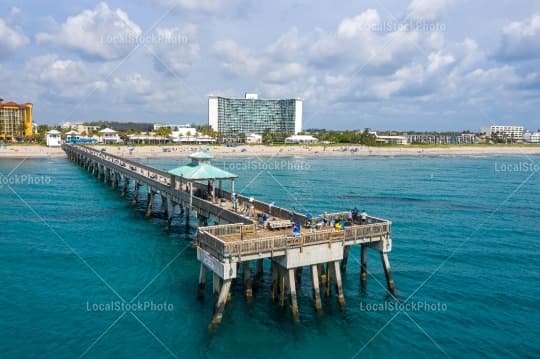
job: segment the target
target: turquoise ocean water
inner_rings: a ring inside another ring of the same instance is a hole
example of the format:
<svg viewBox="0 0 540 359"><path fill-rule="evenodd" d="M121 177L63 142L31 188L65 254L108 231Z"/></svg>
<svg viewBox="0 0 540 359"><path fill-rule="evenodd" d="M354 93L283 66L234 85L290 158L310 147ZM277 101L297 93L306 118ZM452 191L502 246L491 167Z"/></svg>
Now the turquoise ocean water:
<svg viewBox="0 0 540 359"><path fill-rule="evenodd" d="M540 350L539 278L540 248L540 175L538 171L539 157L489 157L371 157L359 159L290 158L271 160L217 160L213 162L240 175L237 191L305 212L339 211L354 206L393 221L393 248L390 259L397 288L397 300L386 293L378 254L370 253L368 286L362 290L359 279L358 248L352 250L344 280L346 307L342 312L333 297L324 299L322 316L311 307L309 271L305 271L299 291L300 321L293 321L288 310L270 303L268 270L251 303L245 301L241 283L233 284L231 304L226 308L223 322L215 331L208 331L213 306L209 284L204 301L196 299L198 268L195 251L189 245L196 228L187 228L178 217L171 231L165 231L157 200L154 218L144 219L144 195L134 210L130 208L129 201L65 159L0 160L0 357L71 357L286 358L445 358L536 358ZM185 159L143 161L167 169L185 163ZM134 305L129 312L113 307L123 300Z"/></svg>

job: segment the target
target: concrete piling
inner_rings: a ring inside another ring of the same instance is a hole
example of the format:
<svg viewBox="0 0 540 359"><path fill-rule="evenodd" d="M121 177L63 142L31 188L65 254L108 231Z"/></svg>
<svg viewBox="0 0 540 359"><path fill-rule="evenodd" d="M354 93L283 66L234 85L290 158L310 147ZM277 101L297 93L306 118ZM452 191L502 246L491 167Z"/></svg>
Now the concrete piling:
<svg viewBox="0 0 540 359"><path fill-rule="evenodd" d="M321 299L320 295L319 282L318 265L311 265L312 286L313 294L313 299L316 310L321 310L322 308Z"/></svg>
<svg viewBox="0 0 540 359"><path fill-rule="evenodd" d="M361 284L364 288L366 286L367 282L367 246L363 243L360 248L361 248L361 270L360 274Z"/></svg>
<svg viewBox="0 0 540 359"><path fill-rule="evenodd" d="M388 258L388 254L384 252L380 252L381 259L383 267L385 274L388 290L392 293L394 293L395 289L395 285L392 276L389 259Z"/></svg>
<svg viewBox="0 0 540 359"><path fill-rule="evenodd" d="M206 267L201 263L200 267L199 278L198 297L200 298L204 296L204 293L206 281Z"/></svg>

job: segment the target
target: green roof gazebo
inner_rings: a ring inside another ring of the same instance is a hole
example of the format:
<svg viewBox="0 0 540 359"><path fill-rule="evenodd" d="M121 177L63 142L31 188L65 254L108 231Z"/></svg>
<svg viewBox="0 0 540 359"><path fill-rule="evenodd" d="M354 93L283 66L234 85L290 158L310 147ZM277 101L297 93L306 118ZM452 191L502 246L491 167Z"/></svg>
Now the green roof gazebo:
<svg viewBox="0 0 540 359"><path fill-rule="evenodd" d="M213 200L215 201L215 190L213 183L217 179L219 182L219 189L221 194L222 184L222 180L231 180L231 190L234 194L234 188L235 180L238 176L237 175L212 165L211 161L213 157L209 152L196 152L189 156L192 162L180 167L167 171L172 175L180 178L181 182L185 181L189 185L190 197L190 208L192 204L193 190L192 182L207 180L212 183L212 187L211 195Z"/></svg>

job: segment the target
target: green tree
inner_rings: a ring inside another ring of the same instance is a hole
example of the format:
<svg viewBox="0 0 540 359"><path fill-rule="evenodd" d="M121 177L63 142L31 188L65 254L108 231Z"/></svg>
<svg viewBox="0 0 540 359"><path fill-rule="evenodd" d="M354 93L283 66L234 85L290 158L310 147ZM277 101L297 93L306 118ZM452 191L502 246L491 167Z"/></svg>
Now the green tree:
<svg viewBox="0 0 540 359"><path fill-rule="evenodd" d="M156 135L161 136L167 137L171 135L172 131L170 127L161 127L155 131Z"/></svg>
<svg viewBox="0 0 540 359"><path fill-rule="evenodd" d="M268 144L272 142L273 142L273 138L271 129L269 128L265 128L262 135L262 143L264 144Z"/></svg>

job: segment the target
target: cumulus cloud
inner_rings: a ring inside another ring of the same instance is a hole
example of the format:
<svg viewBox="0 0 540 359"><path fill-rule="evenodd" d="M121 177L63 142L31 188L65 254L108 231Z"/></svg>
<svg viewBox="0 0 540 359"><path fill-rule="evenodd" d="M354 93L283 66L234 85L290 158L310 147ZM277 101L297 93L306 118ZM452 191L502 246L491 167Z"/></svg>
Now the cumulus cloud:
<svg viewBox="0 0 540 359"><path fill-rule="evenodd" d="M87 58L95 60L115 60L126 56L136 44L137 40L142 32L139 26L130 20L126 12L120 9L112 10L106 3L101 2L93 9L85 10L74 16L68 17L64 23L60 25L58 31L50 33L39 33L35 36L38 43L51 44L76 51Z"/></svg>
<svg viewBox="0 0 540 359"><path fill-rule="evenodd" d="M223 1L219 0L159 0L159 2L166 6L173 8L177 8L181 10L196 11L214 12L220 10L223 5Z"/></svg>
<svg viewBox="0 0 540 359"><path fill-rule="evenodd" d="M17 50L25 46L29 43L29 39L21 32L9 26L4 20L0 18L0 59L7 57Z"/></svg>
<svg viewBox="0 0 540 359"><path fill-rule="evenodd" d="M193 63L198 57L200 48L197 39L197 27L194 25L188 25L184 27L162 28L156 29L156 42L151 44L148 49L153 58L155 69L166 74L176 76L186 76L191 70Z"/></svg>
<svg viewBox="0 0 540 359"><path fill-rule="evenodd" d="M28 78L28 83L32 83L40 88L43 93L48 97L57 97L74 100L83 98L90 93L103 93L108 89L108 85L106 81L98 79L104 70L95 65L91 66L79 60L61 58L55 54L47 54L30 59L25 64L25 74Z"/></svg>
<svg viewBox="0 0 540 359"><path fill-rule="evenodd" d="M37 81L51 83L79 83L84 80L88 74L86 65L82 61L69 59L61 59L58 55L52 54L48 54L33 58L27 61L25 65L25 72Z"/></svg>
<svg viewBox="0 0 540 359"><path fill-rule="evenodd" d="M428 58L429 63L428 68L428 72L434 72L438 71L455 62L455 59L453 55L448 53L444 53L443 51L437 51L439 52L434 52L429 55Z"/></svg>
<svg viewBox="0 0 540 359"><path fill-rule="evenodd" d="M303 77L307 71L303 65L296 63L290 63L275 69L271 71L265 76L265 80L272 83L285 83L295 79Z"/></svg>
<svg viewBox="0 0 540 359"><path fill-rule="evenodd" d="M301 36L297 28L294 27L282 35L274 42L268 46L265 52L267 56L269 56L275 61L298 61L299 58L303 56L305 47L307 43L307 39Z"/></svg>
<svg viewBox="0 0 540 359"><path fill-rule="evenodd" d="M221 64L222 68L229 74L237 76L244 75L253 75L257 74L262 64L262 60L253 55L250 50L243 47L231 40L222 40L215 43L212 51L214 55Z"/></svg>
<svg viewBox="0 0 540 359"><path fill-rule="evenodd" d="M499 49L497 54L499 59L514 61L536 59L540 59L540 14L534 14L529 18L522 21L516 21L511 23L504 27Z"/></svg>
<svg viewBox="0 0 540 359"><path fill-rule="evenodd" d="M454 2L454 0L413 0L410 4L408 8L408 18L413 20L420 21L434 21L439 19L447 12L450 7Z"/></svg>
<svg viewBox="0 0 540 359"><path fill-rule="evenodd" d="M381 72L392 73L402 65L423 52L441 45L442 41L433 41L433 33L423 33L419 31L413 31L405 27L399 27L393 31L379 31L383 22L377 10L370 9L356 16L343 19L338 26L336 32L319 32L318 38L313 44L309 52L309 61L318 68L332 68L337 65L346 70L369 72Z"/></svg>

